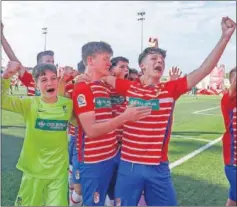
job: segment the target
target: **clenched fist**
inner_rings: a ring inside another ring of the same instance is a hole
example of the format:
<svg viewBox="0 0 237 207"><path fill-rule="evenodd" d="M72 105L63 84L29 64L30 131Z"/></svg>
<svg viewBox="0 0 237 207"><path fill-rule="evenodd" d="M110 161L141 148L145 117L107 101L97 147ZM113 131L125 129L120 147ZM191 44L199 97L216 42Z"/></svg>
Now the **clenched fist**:
<svg viewBox="0 0 237 207"><path fill-rule="evenodd" d="M230 39L236 28L236 24L233 20L228 17L223 17L221 22L222 30L222 37L225 38Z"/></svg>
<svg viewBox="0 0 237 207"><path fill-rule="evenodd" d="M21 68L21 64L17 62L11 61L9 61L7 66L2 75L2 76L4 79L8 79L15 75Z"/></svg>

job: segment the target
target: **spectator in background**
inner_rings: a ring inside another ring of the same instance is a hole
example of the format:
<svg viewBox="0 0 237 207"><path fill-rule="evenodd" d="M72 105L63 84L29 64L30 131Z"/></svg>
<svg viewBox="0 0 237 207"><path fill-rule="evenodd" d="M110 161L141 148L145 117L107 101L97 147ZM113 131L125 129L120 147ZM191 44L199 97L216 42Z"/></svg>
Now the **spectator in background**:
<svg viewBox="0 0 237 207"><path fill-rule="evenodd" d="M130 68L129 71L128 78L126 79L133 81L138 79L139 77L138 71L135 69Z"/></svg>

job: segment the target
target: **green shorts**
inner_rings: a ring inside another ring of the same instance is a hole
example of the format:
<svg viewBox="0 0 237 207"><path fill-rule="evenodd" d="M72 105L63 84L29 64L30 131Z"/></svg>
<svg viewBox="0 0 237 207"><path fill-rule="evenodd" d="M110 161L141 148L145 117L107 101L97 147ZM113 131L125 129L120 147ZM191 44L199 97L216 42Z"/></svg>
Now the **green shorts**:
<svg viewBox="0 0 237 207"><path fill-rule="evenodd" d="M65 175L65 178L61 179L41 179L35 178L31 176L23 174L21 182L20 189L18 193L17 198L15 202L15 206L68 206L68 179Z"/></svg>

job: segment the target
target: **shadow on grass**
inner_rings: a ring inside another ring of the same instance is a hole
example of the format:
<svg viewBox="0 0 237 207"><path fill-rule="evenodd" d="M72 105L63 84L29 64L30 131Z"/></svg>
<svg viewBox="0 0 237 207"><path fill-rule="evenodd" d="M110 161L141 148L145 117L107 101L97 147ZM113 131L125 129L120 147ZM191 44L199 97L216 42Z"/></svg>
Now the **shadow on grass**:
<svg viewBox="0 0 237 207"><path fill-rule="evenodd" d="M1 191L1 206L13 206L17 193L19 189L22 173L18 170L16 169L16 165L21 151L23 140L24 139L19 139L19 138L12 135L7 135L3 133L2 133L1 154Z"/></svg>
<svg viewBox="0 0 237 207"><path fill-rule="evenodd" d="M183 206L224 206L227 200L228 194L228 187L226 187L216 184L211 183L211 178L209 182L201 180L197 180L188 176L179 175L172 172L172 176L174 183L176 191L178 201L178 205Z"/></svg>

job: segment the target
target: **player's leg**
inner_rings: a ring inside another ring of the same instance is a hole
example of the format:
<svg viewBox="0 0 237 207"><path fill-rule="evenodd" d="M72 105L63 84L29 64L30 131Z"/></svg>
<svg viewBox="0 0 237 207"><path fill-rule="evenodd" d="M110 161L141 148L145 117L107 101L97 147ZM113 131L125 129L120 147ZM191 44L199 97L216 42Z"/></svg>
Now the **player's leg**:
<svg viewBox="0 0 237 207"><path fill-rule="evenodd" d="M82 192L80 180L80 164L78 160L77 156L73 156L73 160L72 162L73 166L72 175L72 179L73 191L71 195L70 196L70 206L79 205L79 206L82 205Z"/></svg>
<svg viewBox="0 0 237 207"><path fill-rule="evenodd" d="M68 174L69 186L69 199L73 191L73 184L72 180L73 180L72 176L73 166L72 161L73 163L73 150L75 138L75 136L73 136L69 134L68 133L69 146L68 144L69 158L69 170Z"/></svg>
<svg viewBox="0 0 237 207"><path fill-rule="evenodd" d="M119 151L116 156L114 160L115 164L115 166L113 174L111 179L110 182L109 186L106 200L105 205L108 206L112 206L114 205L115 193L115 188L117 177L119 164L120 162L121 151Z"/></svg>
<svg viewBox="0 0 237 207"><path fill-rule="evenodd" d="M71 165L69 165L68 176L69 190L69 197L70 197L74 189L73 185L73 181L71 180L73 180L72 176L73 170L73 166Z"/></svg>
<svg viewBox="0 0 237 207"><path fill-rule="evenodd" d="M227 201L226 206L235 206L237 205L236 194L237 193L236 190L237 183L236 182L236 166L234 166L226 165L225 168L225 173L228 180L230 184L229 197Z"/></svg>
<svg viewBox="0 0 237 207"><path fill-rule="evenodd" d="M19 191L15 202L15 206L43 206L44 204L44 196L43 198L45 184L45 180L37 179L27 175L23 174Z"/></svg>
<svg viewBox="0 0 237 207"><path fill-rule="evenodd" d="M177 205L176 196L175 190L173 184L168 163L161 163L160 165L156 166L149 166L147 167L147 171L145 187L145 200L148 206L175 206Z"/></svg>
<svg viewBox="0 0 237 207"><path fill-rule="evenodd" d="M121 160L118 172L117 180L115 188L115 205L118 206L137 206L143 190L144 188L144 182L145 182L143 174L147 166L139 164L135 164Z"/></svg>
<svg viewBox="0 0 237 207"><path fill-rule="evenodd" d="M80 176L82 188L83 202L84 206L104 206L105 202L106 195L108 190L109 183L111 179L113 173L114 167L114 163L113 159L112 159L101 162L93 164L89 164L81 163L80 166Z"/></svg>
<svg viewBox="0 0 237 207"><path fill-rule="evenodd" d="M144 192L142 192L142 194L138 204L138 206L147 206L146 202L145 201Z"/></svg>
<svg viewBox="0 0 237 207"><path fill-rule="evenodd" d="M68 191L68 178L66 173L64 177L65 178L50 180L48 180L46 189L45 190L45 206L68 206L68 195L67 197Z"/></svg>

